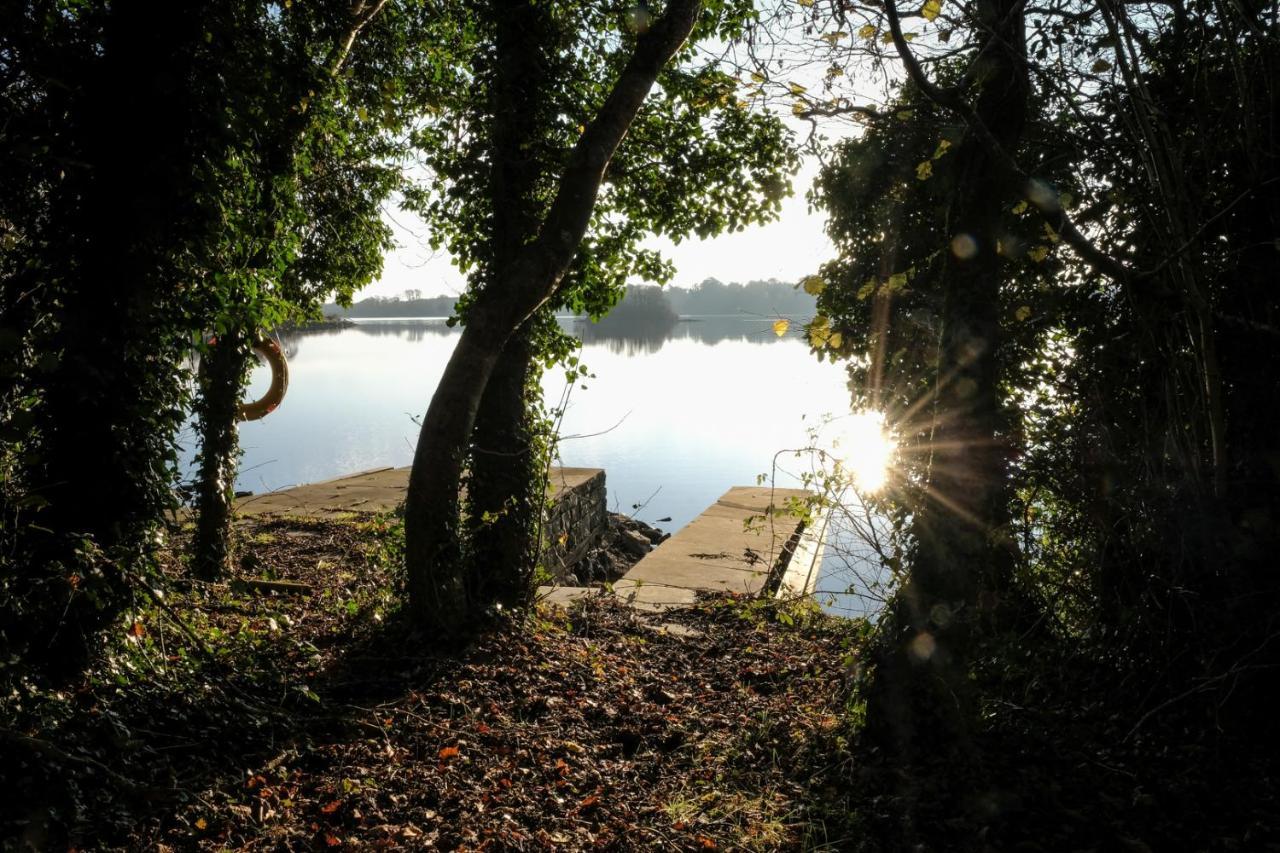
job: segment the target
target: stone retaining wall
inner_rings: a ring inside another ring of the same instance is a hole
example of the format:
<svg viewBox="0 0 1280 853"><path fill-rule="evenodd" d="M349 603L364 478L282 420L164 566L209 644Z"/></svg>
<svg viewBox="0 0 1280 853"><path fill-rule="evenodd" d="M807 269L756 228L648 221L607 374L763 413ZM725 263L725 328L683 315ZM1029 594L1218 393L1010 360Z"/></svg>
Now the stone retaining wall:
<svg viewBox="0 0 1280 853"><path fill-rule="evenodd" d="M607 490L604 470L598 470L586 480L558 494L552 495L553 504L550 510L544 534L543 564L557 582L563 582L569 574L569 568L579 561L591 547L596 545L607 528Z"/></svg>

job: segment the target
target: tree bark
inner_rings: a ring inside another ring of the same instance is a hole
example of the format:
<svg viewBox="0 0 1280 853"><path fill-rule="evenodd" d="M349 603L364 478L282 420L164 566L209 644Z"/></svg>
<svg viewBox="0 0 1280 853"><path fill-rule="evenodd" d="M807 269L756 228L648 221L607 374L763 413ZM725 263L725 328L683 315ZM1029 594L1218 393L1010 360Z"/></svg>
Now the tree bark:
<svg viewBox="0 0 1280 853"><path fill-rule="evenodd" d="M1008 455L1000 379L1002 259L997 248L1002 211L1022 190L1000 156L1016 149L1026 118L1029 87L1024 66L1025 39L1020 0L996 0L979 4L984 43L977 48L979 88L971 111L988 133L967 133L954 152L957 178L949 218L953 243L943 271L943 332L939 354L936 414L925 500L913 520L914 552L908 577L896 601L890 622L896 635L879 662L872 712L905 756L948 755L963 762L970 753L969 729L974 709L967 682L969 650L975 635L1005 609L1015 559L1009 530ZM901 51L907 50L893 9L889 18Z"/></svg>
<svg viewBox="0 0 1280 853"><path fill-rule="evenodd" d="M226 575L230 569L233 555L232 523L233 517L234 485L239 453L237 421L238 404L252 355L249 336L239 329L233 329L223 334L202 359L198 408L199 428L201 445L195 506L196 528L192 546L193 570L197 577L213 581Z"/></svg>
<svg viewBox="0 0 1280 853"><path fill-rule="evenodd" d="M456 636L475 619L476 603L468 600L459 533L459 493L466 450L483 393L504 346L516 329L556 292L586 232L598 192L609 163L661 71L690 34L701 9L700 0L674 0L639 42L605 101L573 149L558 184L555 196L535 240L524 246L509 266L496 271L494 283L477 293L458 347L450 360L425 417L415 453L406 508L406 564L411 612L421 625L429 625L444 637Z"/></svg>
<svg viewBox="0 0 1280 853"><path fill-rule="evenodd" d="M478 604L500 603L511 608L526 604L532 596L534 571L539 551L538 520L542 507L545 459L538 452L535 417L531 399L540 392L537 384L540 373L533 365L532 320L523 325L506 344L485 390L473 432L470 475L467 482L467 534L472 544L470 560L472 599Z"/></svg>

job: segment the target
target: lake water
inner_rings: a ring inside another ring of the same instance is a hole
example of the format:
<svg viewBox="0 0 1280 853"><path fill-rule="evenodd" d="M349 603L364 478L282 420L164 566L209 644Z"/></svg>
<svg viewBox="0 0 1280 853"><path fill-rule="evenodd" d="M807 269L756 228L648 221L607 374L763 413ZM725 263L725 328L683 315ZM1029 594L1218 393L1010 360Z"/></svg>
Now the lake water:
<svg viewBox="0 0 1280 853"><path fill-rule="evenodd" d="M816 360L798 334L799 324L781 338L774 334L771 317L686 317L666 336L616 336L566 317L561 323L585 341L580 355L595 377L572 389L562 425L561 464L605 468L611 508L673 531L688 523L732 486L754 484L758 475L770 472L780 451L808 446L807 429L825 414L848 412L849 397L843 368ZM281 337L290 365L289 393L281 407L263 420L241 424L242 460L237 488L259 492L328 479L377 467L410 465L421 418L460 332L435 318L361 320L351 327L294 333ZM792 487L810 459L785 452L777 460L776 483ZM549 371L543 381L544 399L555 404L567 390L563 372ZM821 590L844 589L844 566L825 566ZM265 367L254 373L249 396L258 396L270 381ZM863 610L858 602L841 595L832 605L838 610Z"/></svg>

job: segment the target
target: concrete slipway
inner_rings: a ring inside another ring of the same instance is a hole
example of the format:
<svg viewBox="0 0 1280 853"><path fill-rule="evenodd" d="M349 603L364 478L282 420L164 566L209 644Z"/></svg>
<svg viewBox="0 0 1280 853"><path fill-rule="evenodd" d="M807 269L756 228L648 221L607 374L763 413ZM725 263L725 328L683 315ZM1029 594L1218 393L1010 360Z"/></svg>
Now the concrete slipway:
<svg viewBox="0 0 1280 853"><path fill-rule="evenodd" d="M692 603L699 592L728 592L759 596L772 575L781 579L775 594L781 597L806 595L814 590L822 560L824 519L819 513L806 528L798 517L786 512L788 500L806 496L802 490L741 486L731 488L700 515L643 558L613 586L613 594L640 609L660 610ZM330 518L350 513L391 511L406 498L409 468L382 468L323 482L246 497L236 502L241 515L273 515ZM571 490L599 474L599 468L552 468L551 479L553 493ZM599 590L580 587L542 587L539 596L550 604L564 604Z"/></svg>

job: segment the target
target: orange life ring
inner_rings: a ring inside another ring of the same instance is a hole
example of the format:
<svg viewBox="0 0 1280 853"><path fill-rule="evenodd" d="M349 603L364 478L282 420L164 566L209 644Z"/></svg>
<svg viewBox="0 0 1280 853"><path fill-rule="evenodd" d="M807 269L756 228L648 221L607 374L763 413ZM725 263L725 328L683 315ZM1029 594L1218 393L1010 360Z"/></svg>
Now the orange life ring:
<svg viewBox="0 0 1280 853"><path fill-rule="evenodd" d="M271 369L272 377L270 387L264 395L257 400L239 404L237 412L237 420L250 421L261 419L276 409L284 399L288 386L288 365L282 349L276 341L270 338L262 338L253 345L252 349L260 355Z"/></svg>

